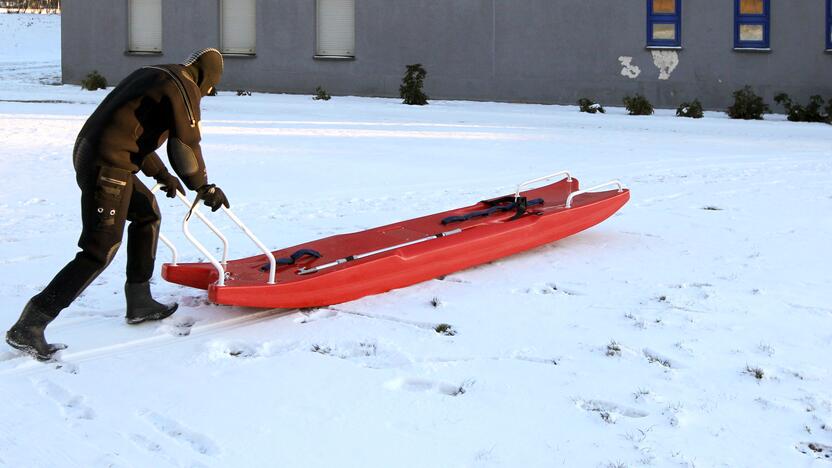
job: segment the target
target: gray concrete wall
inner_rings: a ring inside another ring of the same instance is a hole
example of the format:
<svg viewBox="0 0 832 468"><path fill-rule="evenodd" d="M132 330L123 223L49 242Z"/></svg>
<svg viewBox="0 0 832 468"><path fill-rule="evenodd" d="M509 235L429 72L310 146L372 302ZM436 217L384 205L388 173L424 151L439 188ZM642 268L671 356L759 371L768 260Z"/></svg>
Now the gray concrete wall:
<svg viewBox="0 0 832 468"><path fill-rule="evenodd" d="M427 69L426 92L433 99L467 99L574 104L579 97L591 97L607 105L620 105L623 95L640 92L659 107L676 107L681 101L699 98L707 108L723 108L731 103L731 92L749 83L773 105L773 95L782 90L803 101L812 93L832 97L832 54L824 52L825 4L822 0L772 0L771 52L733 51L733 0L683 0L682 50L662 52L661 59L679 62L669 76L660 76L653 50L646 49L646 0L356 0L356 56L354 60L315 59L315 0L257 0L257 57L228 57L222 88L311 94L319 84L333 94L396 96L406 63L422 62ZM62 19L62 65L64 82L77 83L94 68L114 83L134 69L147 64L179 62L193 50L219 44L218 0L163 0L163 53L159 56L127 55L126 0L64 0ZM628 57L641 72L634 79L623 75L620 57Z"/></svg>

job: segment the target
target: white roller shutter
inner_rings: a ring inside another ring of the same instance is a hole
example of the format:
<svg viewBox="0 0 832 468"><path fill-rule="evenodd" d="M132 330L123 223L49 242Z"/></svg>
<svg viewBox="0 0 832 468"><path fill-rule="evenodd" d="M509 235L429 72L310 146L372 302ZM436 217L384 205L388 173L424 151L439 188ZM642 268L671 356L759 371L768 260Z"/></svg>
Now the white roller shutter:
<svg viewBox="0 0 832 468"><path fill-rule="evenodd" d="M317 0L317 55L324 56L354 56L355 36L355 0Z"/></svg>
<svg viewBox="0 0 832 468"><path fill-rule="evenodd" d="M256 42L256 0L221 0L221 52L231 54L254 54Z"/></svg>
<svg viewBox="0 0 832 468"><path fill-rule="evenodd" d="M129 33L128 46L130 52L162 52L162 9L161 0L128 0L128 29Z"/></svg>

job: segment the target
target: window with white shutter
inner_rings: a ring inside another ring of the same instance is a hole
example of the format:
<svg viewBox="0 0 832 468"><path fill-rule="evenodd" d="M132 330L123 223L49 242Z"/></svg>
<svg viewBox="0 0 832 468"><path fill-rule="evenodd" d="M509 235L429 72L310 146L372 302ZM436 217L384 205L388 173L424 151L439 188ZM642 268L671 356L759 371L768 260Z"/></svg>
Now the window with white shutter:
<svg viewBox="0 0 832 468"><path fill-rule="evenodd" d="M255 54L256 36L256 0L220 0L221 34L221 52L225 54Z"/></svg>
<svg viewBox="0 0 832 468"><path fill-rule="evenodd" d="M317 0L317 42L316 55L321 56L344 57L355 57L355 0Z"/></svg>
<svg viewBox="0 0 832 468"><path fill-rule="evenodd" d="M162 51L162 9L161 0L128 0L128 50L131 52L146 52L157 53Z"/></svg>

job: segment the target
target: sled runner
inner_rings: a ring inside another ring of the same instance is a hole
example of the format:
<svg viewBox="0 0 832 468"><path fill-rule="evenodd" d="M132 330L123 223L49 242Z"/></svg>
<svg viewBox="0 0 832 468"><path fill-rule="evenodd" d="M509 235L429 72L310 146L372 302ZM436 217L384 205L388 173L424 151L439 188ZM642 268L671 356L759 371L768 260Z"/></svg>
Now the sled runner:
<svg viewBox="0 0 832 468"><path fill-rule="evenodd" d="M236 260L227 260L228 242L219 230L195 207L194 212L223 242L223 258L218 260L190 234L188 217L183 223L184 234L209 261L204 263L177 263L175 247L163 236L159 238L173 251L174 261L163 265L162 277L170 282L207 290L209 301L220 304L269 308L292 308L331 305L411 285L556 241L596 225L613 214L629 200L629 190L616 180L580 191L578 181L565 171L521 183L513 195L482 201L474 205L358 232L333 236L270 252L230 210L222 208L260 249L264 254ZM542 187L523 191L524 187L560 177L558 181ZM190 207L190 202L181 192L178 197Z"/></svg>

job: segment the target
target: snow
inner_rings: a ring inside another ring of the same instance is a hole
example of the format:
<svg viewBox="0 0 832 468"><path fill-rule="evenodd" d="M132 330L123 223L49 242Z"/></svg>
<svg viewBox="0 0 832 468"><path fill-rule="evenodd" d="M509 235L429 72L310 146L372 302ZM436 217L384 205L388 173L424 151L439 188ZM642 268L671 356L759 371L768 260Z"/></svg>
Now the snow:
<svg viewBox="0 0 832 468"><path fill-rule="evenodd" d="M632 200L615 216L588 231L526 253L389 293L315 310L257 310L207 304L204 293L155 279L154 291L163 301L179 301L181 311L161 323L127 327L123 320L124 252L46 332L50 340L70 344L56 363L40 364L0 345L0 466L177 466L386 467L829 466L832 443L832 310L829 242L832 231L832 126L786 122L781 114L756 122L733 121L711 111L701 120L675 118L671 109L649 117L632 117L612 106L605 115L581 114L572 106L433 101L428 107L401 106L397 100L348 97L316 102L309 96L222 93L203 102L204 147L210 178L227 192L234 210L272 248L419 216L511 192L519 181L569 168L585 186L618 178L632 190ZM50 84L59 76L59 19L53 16L0 14L0 175L0 318L8 328L24 306L74 254L81 223L70 153L78 130L106 93ZM200 259L178 232L183 208L163 199L163 232L175 241L185 261ZM215 220L228 234L235 257L253 254L257 249L223 217ZM449 324L456 335L436 333L438 324ZM38 38L37 48L21 47L26 38ZM160 264L170 254L160 245Z"/></svg>

